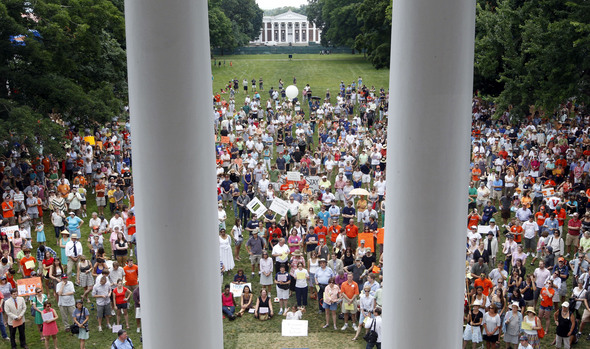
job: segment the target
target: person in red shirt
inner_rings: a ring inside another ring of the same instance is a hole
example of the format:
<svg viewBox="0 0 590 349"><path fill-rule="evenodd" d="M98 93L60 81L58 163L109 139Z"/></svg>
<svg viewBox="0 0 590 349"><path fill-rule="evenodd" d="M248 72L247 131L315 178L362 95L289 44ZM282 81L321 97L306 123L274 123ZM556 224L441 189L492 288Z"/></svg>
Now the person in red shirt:
<svg viewBox="0 0 590 349"><path fill-rule="evenodd" d="M346 239L345 244L347 247L351 247L353 251L356 251L357 245L358 228L354 223L353 219L349 219L349 226L348 224L345 228L346 232Z"/></svg>
<svg viewBox="0 0 590 349"><path fill-rule="evenodd" d="M480 274L480 278L475 280L474 283L474 287L476 288L480 285L483 289L483 293L486 297L488 296L490 291L494 286L492 282L488 277L487 279L485 273Z"/></svg>
<svg viewBox="0 0 590 349"><path fill-rule="evenodd" d="M517 221L516 217L513 217L511 222L510 225L510 230L514 237L514 242L519 243L521 243L522 239L523 228L521 227L519 222Z"/></svg>
<svg viewBox="0 0 590 349"><path fill-rule="evenodd" d="M268 236L266 237L268 242L269 242L269 248L271 251L273 247L278 243L280 238L282 237L282 233L281 228L277 227L276 222L272 222L271 228L270 226L267 231Z"/></svg>
<svg viewBox="0 0 590 349"><path fill-rule="evenodd" d="M97 210L99 215L104 215L104 208L106 205L106 199L105 195L106 191L106 187L104 183L103 179L99 179L99 182L95 185L96 196Z"/></svg>
<svg viewBox="0 0 590 349"><path fill-rule="evenodd" d="M128 214L128 218L126 220L127 233L129 237L129 238L135 234L136 232L136 227L135 222L136 224L136 219L134 213L130 211Z"/></svg>
<svg viewBox="0 0 590 349"><path fill-rule="evenodd" d="M568 221L568 230L565 242L566 257L570 255L570 249L572 250L571 252L574 253L577 251L579 244L579 238L581 227L581 221L578 217L579 215L577 212L573 214L573 218Z"/></svg>
<svg viewBox="0 0 590 349"><path fill-rule="evenodd" d="M549 217L549 215L546 211L546 210L545 206L540 206L540 211L536 213L535 214L536 222L539 227L543 226L545 219Z"/></svg>
<svg viewBox="0 0 590 349"><path fill-rule="evenodd" d="M476 208L474 208L472 212L468 215L468 223L467 227L470 228L473 226L478 226L481 219L481 218L478 214L478 212Z"/></svg>
<svg viewBox="0 0 590 349"><path fill-rule="evenodd" d="M333 220L332 223L333 223L328 229L328 233L330 237L330 241L334 244L336 243L336 239L338 236L340 232L341 228L341 226L337 224L337 220Z"/></svg>

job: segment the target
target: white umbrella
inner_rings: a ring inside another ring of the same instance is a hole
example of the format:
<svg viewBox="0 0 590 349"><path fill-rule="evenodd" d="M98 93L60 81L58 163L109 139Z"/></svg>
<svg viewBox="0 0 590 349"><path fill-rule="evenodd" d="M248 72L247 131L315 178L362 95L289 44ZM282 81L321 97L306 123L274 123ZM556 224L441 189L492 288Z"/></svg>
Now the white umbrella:
<svg viewBox="0 0 590 349"><path fill-rule="evenodd" d="M370 193L365 189L360 188L356 188L352 190L351 190L349 194L352 195L370 195Z"/></svg>

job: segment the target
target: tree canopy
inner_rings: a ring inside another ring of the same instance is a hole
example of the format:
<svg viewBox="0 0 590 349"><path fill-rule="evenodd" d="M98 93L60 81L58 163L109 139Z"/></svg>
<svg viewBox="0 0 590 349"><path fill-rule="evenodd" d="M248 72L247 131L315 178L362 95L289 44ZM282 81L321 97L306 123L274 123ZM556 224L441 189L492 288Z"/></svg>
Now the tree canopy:
<svg viewBox="0 0 590 349"><path fill-rule="evenodd" d="M240 46L247 46L249 42L255 40L260 34L264 12L258 6L254 0L208 0L209 11L210 43L213 48L231 49Z"/></svg>
<svg viewBox="0 0 590 349"><path fill-rule="evenodd" d="M124 19L121 9L108 0L37 0L32 7L25 7L20 0L4 0L0 6L0 79L3 83L0 89L0 138L20 144L26 144L34 154L43 150L58 153L64 149L59 144L64 128L51 119L74 124L80 127L90 127L98 123L104 123L120 113L127 98L127 80ZM8 37L19 37L23 41L11 41Z"/></svg>

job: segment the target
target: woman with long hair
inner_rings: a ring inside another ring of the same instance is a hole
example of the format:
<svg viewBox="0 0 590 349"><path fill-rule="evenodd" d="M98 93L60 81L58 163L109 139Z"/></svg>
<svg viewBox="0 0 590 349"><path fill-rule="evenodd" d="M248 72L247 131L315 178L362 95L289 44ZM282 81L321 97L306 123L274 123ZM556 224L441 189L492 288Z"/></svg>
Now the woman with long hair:
<svg viewBox="0 0 590 349"><path fill-rule="evenodd" d="M315 274L319 267L319 259L316 251L312 251L308 260L308 271L310 279L310 298L315 299L317 298L317 292L315 286Z"/></svg>
<svg viewBox="0 0 590 349"><path fill-rule="evenodd" d="M91 292L94 285L94 279L92 273L92 264L86 258L82 253L79 258L77 265L77 269L76 278L78 285L84 289L84 293L82 295L82 301L88 300L88 294Z"/></svg>
<svg viewBox="0 0 590 349"><path fill-rule="evenodd" d="M351 247L346 247L346 249L342 256L342 258L343 264L345 268L349 266L354 264L355 260L355 257Z"/></svg>
<svg viewBox="0 0 590 349"><path fill-rule="evenodd" d="M232 235L234 239L235 251L234 255L234 259L237 261L241 261L240 255L239 257L241 247L243 240L243 229L241 223L241 219L237 218L236 217L234 225L232 228Z"/></svg>
<svg viewBox="0 0 590 349"><path fill-rule="evenodd" d="M120 266L121 265L122 266L127 264L128 249L129 247L128 243L124 236L123 232L119 231L120 232L117 232L116 240L113 245L114 245L115 250L113 252L114 255Z"/></svg>
<svg viewBox="0 0 590 349"><path fill-rule="evenodd" d="M483 328L483 339L486 345L486 349L495 349L498 341L501 330L501 325L502 323L501 318L497 311L496 305L494 302L489 308L488 312L484 314L482 326Z"/></svg>
<svg viewBox="0 0 590 349"><path fill-rule="evenodd" d="M272 301L268 295L267 290L263 288L260 293L260 295L257 300L254 308L255 310L254 314L255 318L262 320L262 321L270 319L274 315L272 305Z"/></svg>
<svg viewBox="0 0 590 349"><path fill-rule="evenodd" d="M252 306L253 295L252 294L249 286L244 286L241 297L240 298L240 310L237 314L237 316L241 316L251 308Z"/></svg>
<svg viewBox="0 0 590 349"><path fill-rule="evenodd" d="M51 266L53 265L54 259L50 252L49 251L45 251L44 256L44 258L41 263L42 267L42 278L44 286L46 290L50 289L49 283L50 284L52 284L50 277Z"/></svg>
<svg viewBox="0 0 590 349"><path fill-rule="evenodd" d="M34 317L35 315L34 321L37 326L39 331L41 335L41 341L45 340L43 333L43 328L44 322L42 317L42 313L44 309L44 305L48 299L47 295L43 294L41 288L35 288L35 295L31 299L31 306L34 312Z"/></svg>
<svg viewBox="0 0 590 349"><path fill-rule="evenodd" d="M57 333L59 332L58 328L57 323L58 316L56 311L51 307L51 303L48 301L46 301L43 306L42 314L52 313L52 318L46 320L42 318L43 319L42 332L45 339L45 348L48 349L49 347L49 337L53 338L53 344L55 349L57 349Z"/></svg>
<svg viewBox="0 0 590 349"><path fill-rule="evenodd" d="M120 312L123 312L124 317L127 329L129 329L128 308L128 303L129 299L132 295L131 291L123 286L123 282L120 278L118 281L117 279L117 284L116 288L112 290L115 300L117 325L121 324L120 323Z"/></svg>
<svg viewBox="0 0 590 349"><path fill-rule="evenodd" d="M54 258L54 259L49 272L49 283L48 281L49 289L53 289L53 296L55 297L56 301L58 300L58 296L55 290L55 286L60 282L61 282L61 276L65 273L65 269L58 258Z"/></svg>
<svg viewBox="0 0 590 349"><path fill-rule="evenodd" d="M74 322L79 328L79 332L77 336L80 341L80 349L85 349L85 343L87 339L88 341L89 335L88 329L89 315L89 311L83 305L83 301L77 299L75 309L72 316Z"/></svg>

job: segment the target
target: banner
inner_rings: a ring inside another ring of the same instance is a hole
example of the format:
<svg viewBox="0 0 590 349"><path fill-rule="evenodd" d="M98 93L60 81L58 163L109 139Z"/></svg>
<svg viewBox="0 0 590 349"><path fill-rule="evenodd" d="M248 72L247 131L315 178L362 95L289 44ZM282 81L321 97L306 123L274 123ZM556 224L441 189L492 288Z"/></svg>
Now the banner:
<svg viewBox="0 0 590 349"><path fill-rule="evenodd" d="M288 171L287 174L287 180L290 181L300 181L301 177L301 173L296 171Z"/></svg>
<svg viewBox="0 0 590 349"><path fill-rule="evenodd" d="M17 225L13 225L15 226L3 227L2 227L0 231L5 234L6 234L10 242L11 241L13 240L14 234L15 231L19 231L19 226Z"/></svg>
<svg viewBox="0 0 590 349"><path fill-rule="evenodd" d="M358 236L358 243L357 241L358 246L361 246L361 240L364 240L365 242L365 248L370 247L372 252L375 252L374 240L374 236L373 233L359 233Z"/></svg>
<svg viewBox="0 0 590 349"><path fill-rule="evenodd" d="M309 188L314 191L318 191L319 189L319 185L320 177L318 176L309 176L305 178L307 179L306 180L309 185Z"/></svg>
<svg viewBox="0 0 590 349"><path fill-rule="evenodd" d="M543 196L545 197L549 197L555 195L555 189L553 188L544 188L546 189L542 189Z"/></svg>
<svg viewBox="0 0 590 349"><path fill-rule="evenodd" d="M21 279L17 280L17 284L18 296L30 296L36 294L35 290L38 288L43 289L41 279L40 277L34 277L30 278Z"/></svg>
<svg viewBox="0 0 590 349"><path fill-rule="evenodd" d="M223 144L228 144L230 143L230 139L229 136L221 136L220 139L220 143Z"/></svg>
<svg viewBox="0 0 590 349"><path fill-rule="evenodd" d="M252 292L252 288L251 283L237 284L233 283L230 283L230 291L233 295L235 297L241 297L244 287L247 286L249 287Z"/></svg>
<svg viewBox="0 0 590 349"><path fill-rule="evenodd" d="M253 213L260 217L268 210L258 198L254 197L247 205L247 208Z"/></svg>
<svg viewBox="0 0 590 349"><path fill-rule="evenodd" d="M286 216L289 208L289 203L279 198L274 198L269 208L271 210L282 216Z"/></svg>

